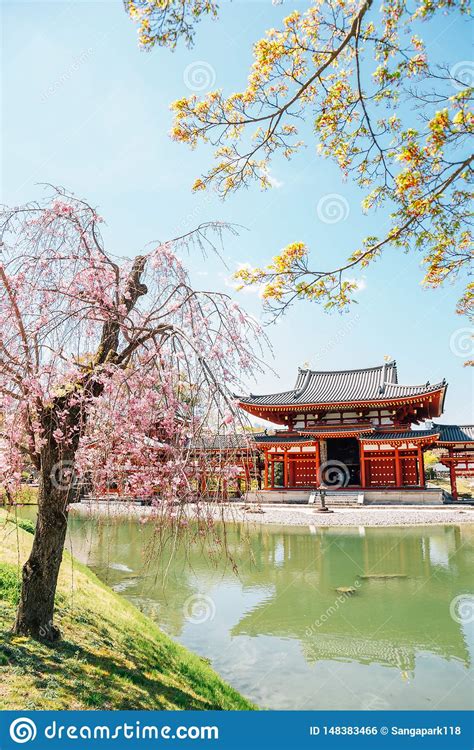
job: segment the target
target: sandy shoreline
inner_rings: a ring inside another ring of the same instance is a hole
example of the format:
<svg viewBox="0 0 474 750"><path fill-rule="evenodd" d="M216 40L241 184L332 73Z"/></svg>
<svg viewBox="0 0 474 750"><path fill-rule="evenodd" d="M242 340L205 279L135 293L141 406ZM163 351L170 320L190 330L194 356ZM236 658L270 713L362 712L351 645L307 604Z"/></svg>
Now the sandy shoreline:
<svg viewBox="0 0 474 750"><path fill-rule="evenodd" d="M443 525L449 524L474 523L474 509L463 507L438 506L434 507L420 506L387 506L356 508L344 507L334 509L333 513L318 513L313 506L296 506L292 505L262 506L260 513L244 510L245 505L240 503L230 503L213 509L213 515L217 518L223 518L227 521L286 526L344 526L348 527L367 526L373 527L388 526ZM153 508L122 502L109 501L84 503L70 506L70 510L74 515L91 516L127 517L145 519L157 512ZM186 506L191 518L195 512L194 506Z"/></svg>

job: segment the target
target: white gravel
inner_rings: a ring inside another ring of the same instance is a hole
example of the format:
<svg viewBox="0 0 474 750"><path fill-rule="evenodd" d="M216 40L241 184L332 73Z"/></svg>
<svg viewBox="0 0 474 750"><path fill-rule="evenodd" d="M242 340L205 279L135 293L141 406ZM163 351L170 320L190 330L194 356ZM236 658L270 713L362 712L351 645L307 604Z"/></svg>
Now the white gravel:
<svg viewBox="0 0 474 750"><path fill-rule="evenodd" d="M469 523L474 524L474 508L442 506L431 507L427 506L367 506L360 508L343 507L334 509L333 513L320 513L313 506L277 505L257 506L249 512L248 505L237 503L230 503L224 506L209 506L216 518L224 517L226 521L246 522L292 526L342 526L349 527L368 526L372 527L389 526L439 525ZM69 507L72 513L86 516L106 515L114 517L139 517L143 519L153 516L156 512L154 508L123 502L110 501L75 504ZM190 505L186 508L191 517L195 511L195 507Z"/></svg>

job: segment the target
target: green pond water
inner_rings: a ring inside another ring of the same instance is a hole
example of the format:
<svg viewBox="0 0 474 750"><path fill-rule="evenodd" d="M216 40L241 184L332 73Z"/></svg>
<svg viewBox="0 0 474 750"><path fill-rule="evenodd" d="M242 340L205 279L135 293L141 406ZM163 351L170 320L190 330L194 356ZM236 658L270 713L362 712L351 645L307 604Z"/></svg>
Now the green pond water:
<svg viewBox="0 0 474 750"><path fill-rule="evenodd" d="M473 525L391 528L316 528L227 525L228 546L237 564L237 574L221 555L214 556L202 542L186 552L178 551L171 560L166 553L160 564L146 564L154 537L153 524L134 521L100 521L71 516L69 542L72 552L118 592L156 621L167 633L209 661L224 678L263 709L465 709L473 707L472 661L474 652L474 624L472 582L474 563L474 529ZM335 591L340 587L352 587L356 592L346 596Z"/></svg>

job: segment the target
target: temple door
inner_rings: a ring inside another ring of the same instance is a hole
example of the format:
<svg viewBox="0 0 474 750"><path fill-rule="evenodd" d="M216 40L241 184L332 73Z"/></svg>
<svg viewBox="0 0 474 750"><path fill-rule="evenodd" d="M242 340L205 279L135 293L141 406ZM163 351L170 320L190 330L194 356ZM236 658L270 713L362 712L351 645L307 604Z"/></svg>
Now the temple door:
<svg viewBox="0 0 474 750"><path fill-rule="evenodd" d="M295 486L300 487L314 487L317 483L317 475L315 457L315 453L306 453L302 452L298 457L295 463L294 477L295 479Z"/></svg>

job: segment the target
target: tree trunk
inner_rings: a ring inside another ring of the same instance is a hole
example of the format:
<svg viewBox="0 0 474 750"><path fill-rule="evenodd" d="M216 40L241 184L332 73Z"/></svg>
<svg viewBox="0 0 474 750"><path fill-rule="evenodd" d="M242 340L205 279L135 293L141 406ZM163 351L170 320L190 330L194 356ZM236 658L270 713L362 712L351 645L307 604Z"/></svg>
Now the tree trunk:
<svg viewBox="0 0 474 750"><path fill-rule="evenodd" d="M60 630L53 624L55 596L60 565L62 560L67 528L67 507L73 485L72 476L68 476L73 463L73 455L66 459L50 447L43 452L41 464L37 522L31 554L23 567L21 595L14 629L15 633L54 642L60 638Z"/></svg>

